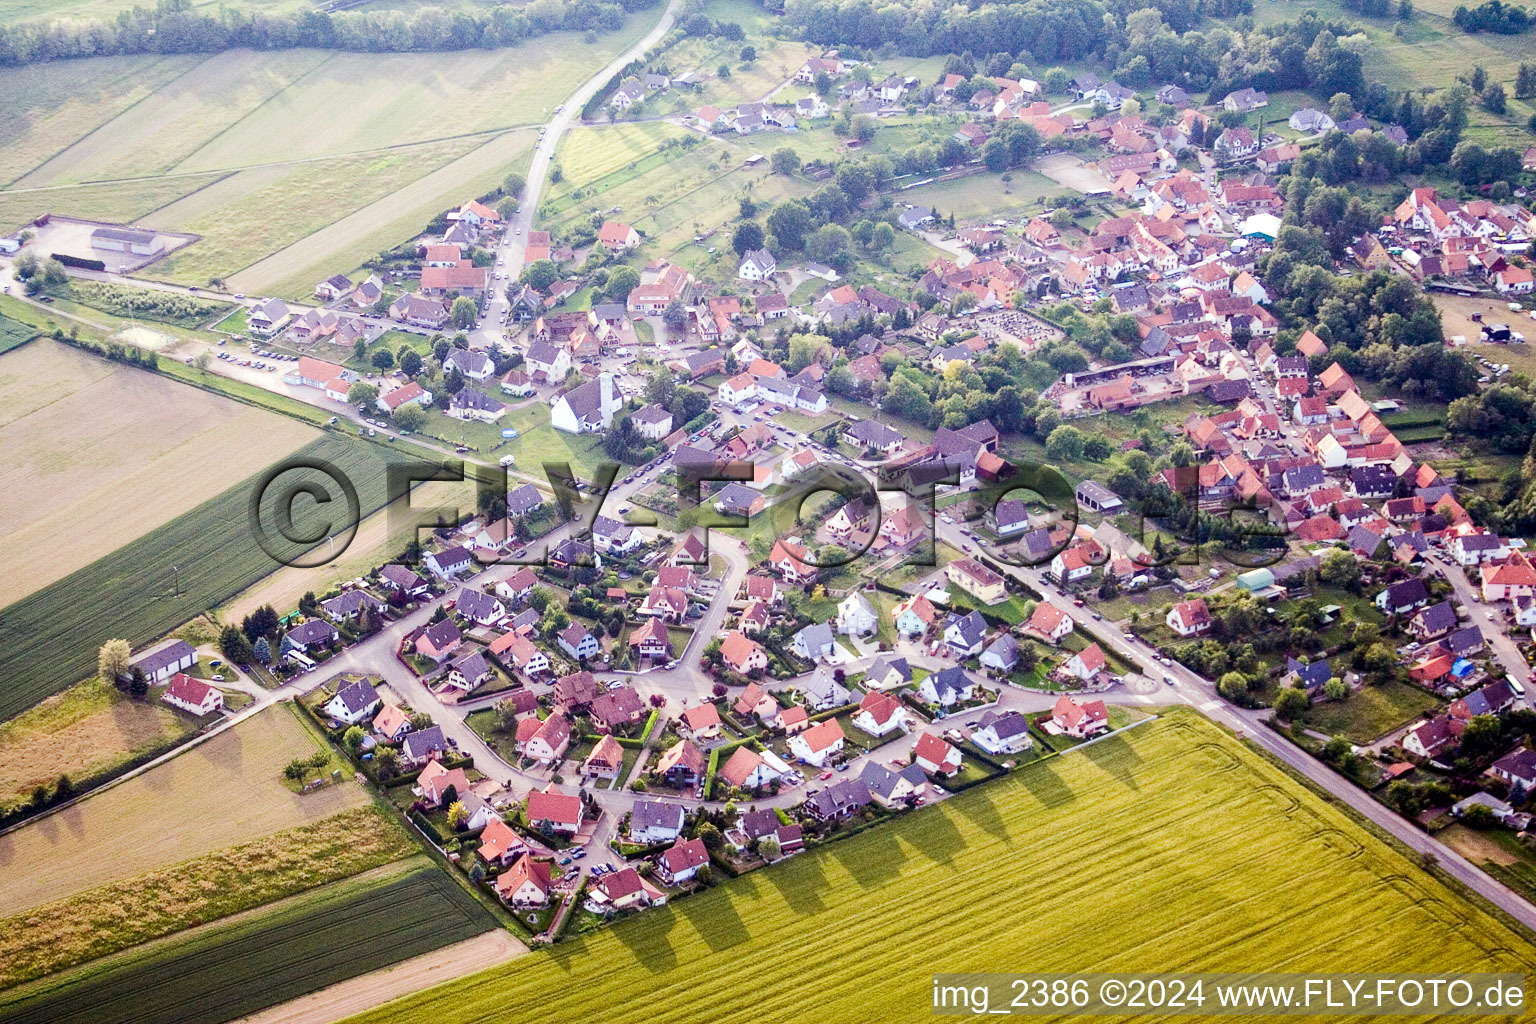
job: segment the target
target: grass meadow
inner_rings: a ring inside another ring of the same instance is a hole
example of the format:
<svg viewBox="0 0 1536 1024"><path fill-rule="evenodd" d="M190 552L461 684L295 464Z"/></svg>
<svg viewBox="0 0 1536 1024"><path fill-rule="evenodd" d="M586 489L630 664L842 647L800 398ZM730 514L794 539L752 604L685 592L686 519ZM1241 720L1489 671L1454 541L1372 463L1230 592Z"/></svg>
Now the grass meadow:
<svg viewBox="0 0 1536 1024"><path fill-rule="evenodd" d="M62 901L30 909L9 919L0 930L0 988L6 988L168 935L325 885L418 853L420 849L396 819L377 806L364 806L129 879L92 889Z"/></svg>
<svg viewBox="0 0 1536 1024"><path fill-rule="evenodd" d="M536 126L559 103L654 23L657 11L632 14L621 29L588 45L578 33L558 33L507 49L436 53L369 54L307 50L73 60L0 71L8 108L0 116L0 227L14 228L47 211L200 233L202 240L146 273L187 284L232 277L238 289L307 296L316 279L355 268L363 259L412 237L442 210L492 190L509 171L525 169ZM0 0L11 6L96 13L115 9L116 2L50 5L46 0Z"/></svg>
<svg viewBox="0 0 1536 1024"><path fill-rule="evenodd" d="M1178 709L1159 721L1018 772L893 822L537 955L393 1003L352 1020L393 1024L426 1020L501 1021L508 1007L537 1003L544 1018L579 1022L643 1017L658 1022L696 1020L703 1006L711 1019L864 1022L927 1015L933 971L1150 971L1353 970L1374 972L1493 970L1528 971L1536 958L1530 939L1461 898L1404 855L1194 713ZM785 983L764 985L764 966Z"/></svg>
<svg viewBox="0 0 1536 1024"><path fill-rule="evenodd" d="M341 267L354 270L352 277L365 276L356 269L367 259L420 232L434 216L472 196L486 194L500 184L510 170L526 171L536 139L536 132L528 129L505 132L487 139L451 140L440 145L448 151L470 143L470 149L388 193L249 265L230 278L231 287L249 292L266 291L298 298L311 295L314 283ZM403 158L408 166L416 150L383 154L378 158L393 167Z"/></svg>
<svg viewBox="0 0 1536 1024"><path fill-rule="evenodd" d="M0 356L0 446L8 452L0 476L0 531L9 571L0 578L0 605L13 603L186 512L317 437L316 430L285 417L178 384L162 376L107 361L50 340L42 339Z"/></svg>
<svg viewBox="0 0 1536 1024"><path fill-rule="evenodd" d="M141 1024L218 1024L486 932L496 923L468 892L436 867L417 859L382 877L371 873L318 889L268 910L198 930L96 962L28 987L0 1006L0 1022L66 1024L135 1021Z"/></svg>
<svg viewBox="0 0 1536 1024"><path fill-rule="evenodd" d="M62 774L69 774L79 789L83 780L101 776L121 766L186 739L197 730L197 722L160 702L133 700L112 684L94 677L68 689L0 725L0 807L28 797L37 785L53 785Z"/></svg>
<svg viewBox="0 0 1536 1024"><path fill-rule="evenodd" d="M369 802L367 792L350 780L300 795L287 785L281 771L289 761L310 756L321 748L294 708L278 704L143 773L0 837L0 863L26 866L22 871L8 871L8 883L0 893L0 914L10 918L105 885L124 882L159 869L307 823L313 823Z"/></svg>

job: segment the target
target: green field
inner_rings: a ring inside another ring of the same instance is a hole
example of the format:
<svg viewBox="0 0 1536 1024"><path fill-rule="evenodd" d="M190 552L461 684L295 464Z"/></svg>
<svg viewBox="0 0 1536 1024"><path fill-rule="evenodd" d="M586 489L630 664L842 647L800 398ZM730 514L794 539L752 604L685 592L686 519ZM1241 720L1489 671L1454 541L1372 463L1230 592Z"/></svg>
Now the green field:
<svg viewBox="0 0 1536 1024"><path fill-rule="evenodd" d="M543 1019L567 1021L652 1020L877 1021L928 1016L930 976L935 971L1147 971L1356 970L1364 972L1531 970L1536 952L1529 939L1465 901L1405 856L1192 712L1179 710L1123 736L1033 765L907 817L560 947L389 1005L354 1020L411 1024L426 1020L503 1021L508 1007L537 1004ZM764 966L786 982L764 985Z"/></svg>
<svg viewBox="0 0 1536 1024"><path fill-rule="evenodd" d="M29 642L6 644L0 652L0 721L94 672L96 650L107 638L124 637L137 647L157 638L196 615L218 605L279 566L258 544L251 529L249 506L256 480L236 485L178 517L0 611L0 635L29 637ZM344 435L331 434L312 441L294 455L327 460L354 481L363 515L384 504L386 465L410 460L409 456ZM283 476L275 491L313 475L297 470ZM309 520L311 528L336 512L328 508Z"/></svg>
<svg viewBox="0 0 1536 1024"><path fill-rule="evenodd" d="M0 315L0 354L14 349L36 337L39 333L36 328L28 324Z"/></svg>
<svg viewBox="0 0 1536 1024"><path fill-rule="evenodd" d="M144 1024L217 1024L488 931L495 923L473 897L438 868L419 864L415 870L387 879L366 878L332 885L270 911L130 952L39 983L0 1008L0 1022L74 1024L130 1020Z"/></svg>

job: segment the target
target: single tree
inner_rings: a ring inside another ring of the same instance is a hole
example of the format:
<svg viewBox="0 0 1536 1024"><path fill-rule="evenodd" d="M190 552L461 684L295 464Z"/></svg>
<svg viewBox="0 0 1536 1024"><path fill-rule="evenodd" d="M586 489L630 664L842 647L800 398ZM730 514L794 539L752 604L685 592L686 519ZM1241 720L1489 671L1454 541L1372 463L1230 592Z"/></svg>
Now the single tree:
<svg viewBox="0 0 1536 1024"><path fill-rule="evenodd" d="M114 681L128 672L131 655L131 649L126 639L114 638L101 645L98 654L98 674L103 680Z"/></svg>

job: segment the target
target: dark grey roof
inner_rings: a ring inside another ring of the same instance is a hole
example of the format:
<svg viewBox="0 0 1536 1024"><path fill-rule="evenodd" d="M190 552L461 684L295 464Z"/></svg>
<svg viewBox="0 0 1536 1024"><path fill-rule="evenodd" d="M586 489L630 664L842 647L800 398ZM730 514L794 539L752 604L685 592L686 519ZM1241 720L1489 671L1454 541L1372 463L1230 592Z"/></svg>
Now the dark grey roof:
<svg viewBox="0 0 1536 1024"><path fill-rule="evenodd" d="M322 619L316 618L306 621L290 629L284 636L285 640L302 645L329 642L338 635L334 625Z"/></svg>
<svg viewBox="0 0 1536 1024"><path fill-rule="evenodd" d="M430 555L438 565L446 567L469 564L472 560L470 553L466 548L460 545L455 545Z"/></svg>
<svg viewBox="0 0 1536 1024"><path fill-rule="evenodd" d="M1028 521L1027 507L1021 499L1005 499L997 504L994 510L995 523L1000 527L1008 526Z"/></svg>
<svg viewBox="0 0 1536 1024"><path fill-rule="evenodd" d="M858 781L873 795L885 799L890 799L899 780L903 779L903 775L890 769L876 761L871 760L866 763Z"/></svg>
<svg viewBox="0 0 1536 1024"><path fill-rule="evenodd" d="M490 671L489 664L483 652L478 649L452 662L450 666L450 671L457 671L468 680L473 681L482 677Z"/></svg>
<svg viewBox="0 0 1536 1024"><path fill-rule="evenodd" d="M1476 715L1497 713L1513 701L1514 696L1506 680L1496 680L1477 690L1467 694L1461 700L1471 714Z"/></svg>
<svg viewBox="0 0 1536 1024"><path fill-rule="evenodd" d="M798 632L797 636L806 650L815 653L835 643L835 636L830 623L813 623L803 628Z"/></svg>
<svg viewBox="0 0 1536 1024"><path fill-rule="evenodd" d="M880 657L870 665L866 672L866 679L880 678L893 669L897 672L909 683L913 675L910 666L905 658Z"/></svg>
<svg viewBox="0 0 1536 1024"><path fill-rule="evenodd" d="M807 802L807 806L816 816L824 818L862 808L872 802L870 791L862 781L843 779L833 784L826 789L812 795Z"/></svg>
<svg viewBox="0 0 1536 1024"><path fill-rule="evenodd" d="M148 675L154 675L169 666L177 663L190 656L195 656L195 649L184 640L177 640L167 646L143 655L129 663L141 669Z"/></svg>
<svg viewBox="0 0 1536 1024"><path fill-rule="evenodd" d="M934 673L928 677L928 681L932 683L934 690L942 697L948 694L958 695L964 690L974 686L973 682L959 666L952 666Z"/></svg>
<svg viewBox="0 0 1536 1024"><path fill-rule="evenodd" d="M744 512L749 510L753 502L759 499L760 495L755 491L740 482L734 481L729 483L714 496L716 502L729 511Z"/></svg>
<svg viewBox="0 0 1536 1024"><path fill-rule="evenodd" d="M407 567L398 563L388 563L379 570L380 577L408 590L422 586L425 582L422 578Z"/></svg>
<svg viewBox="0 0 1536 1024"><path fill-rule="evenodd" d="M972 610L964 616L953 615L945 625L946 632L951 627L956 628L967 647L973 646L984 637L987 629L987 623L983 616L976 610ZM959 670L951 668L943 671L950 672Z"/></svg>
<svg viewBox="0 0 1536 1024"><path fill-rule="evenodd" d="M489 366L491 360L484 352L459 349L453 349L446 357L444 363L445 367L455 367L464 373L483 373Z"/></svg>
<svg viewBox="0 0 1536 1024"><path fill-rule="evenodd" d="M1521 779L1536 779L1536 751L1524 748L1519 748L1495 761L1493 767L1514 777Z"/></svg>
<svg viewBox="0 0 1536 1024"><path fill-rule="evenodd" d="M1287 658L1286 669L1288 674L1294 673L1309 691L1322 687L1332 676L1331 668L1326 660L1319 660L1308 663L1304 663L1294 658Z"/></svg>
<svg viewBox="0 0 1536 1024"><path fill-rule="evenodd" d="M1480 650L1484 645L1485 641L1481 632L1477 626L1468 626L1455 630L1440 641L1440 646L1453 655L1460 656Z"/></svg>
<svg viewBox="0 0 1536 1024"><path fill-rule="evenodd" d="M509 491L506 499L509 514L524 514L542 505L544 500L542 495L534 484L526 483Z"/></svg>
<svg viewBox="0 0 1536 1024"><path fill-rule="evenodd" d="M449 406L453 409L492 412L505 408L502 403L492 398L487 394L474 388L465 386L453 395Z"/></svg>
<svg viewBox="0 0 1536 1024"><path fill-rule="evenodd" d="M441 648L463 637L458 628L450 618L445 618L427 627L424 634L434 647Z"/></svg>
<svg viewBox="0 0 1536 1024"><path fill-rule="evenodd" d="M1414 617L1421 627L1429 631L1437 633L1446 631L1454 628L1457 622L1457 616L1454 608L1448 600L1424 608L1417 612Z"/></svg>
<svg viewBox="0 0 1536 1024"><path fill-rule="evenodd" d="M984 714L979 723L980 728L989 729L1002 741L1028 732L1029 724L1027 717L1020 712L1011 710L1001 714L990 710Z"/></svg>
<svg viewBox="0 0 1536 1024"><path fill-rule="evenodd" d="M1354 466L1351 470L1351 483L1357 494L1374 494L1379 495L1390 494L1396 488L1397 476L1389 466L1381 465Z"/></svg>
<svg viewBox="0 0 1536 1024"><path fill-rule="evenodd" d="M1005 664L1010 666L1017 661L1018 641L1010 634L1004 634L991 644L984 653L996 657Z"/></svg>
<svg viewBox="0 0 1536 1024"><path fill-rule="evenodd" d="M900 442L903 437L901 433L885 425L865 419L846 429L845 434L868 447L881 447Z"/></svg>
<svg viewBox="0 0 1536 1024"><path fill-rule="evenodd" d="M351 682L338 690L333 699L339 699L343 707L351 714L355 714L379 701L379 697L373 685L366 680Z"/></svg>
<svg viewBox="0 0 1536 1024"><path fill-rule="evenodd" d="M750 810L742 813L738 823L745 834L751 839L756 839L776 833L781 823L774 811L767 809L761 810ZM636 807L640 806L637 801Z"/></svg>
<svg viewBox="0 0 1536 1024"><path fill-rule="evenodd" d="M429 728L409 733L403 741L402 747L406 757L411 760L417 760L428 756L433 753L445 751L447 744L440 726L434 725Z"/></svg>
<svg viewBox="0 0 1536 1024"><path fill-rule="evenodd" d="M477 621L484 617L495 615L497 607L500 603L498 599L481 591L466 587L460 589L455 600L455 609L459 614Z"/></svg>
<svg viewBox="0 0 1536 1024"><path fill-rule="evenodd" d="M376 610L383 610L384 604L364 590L353 589L321 602L321 607L327 614L338 617L354 615L364 607L372 607Z"/></svg>
<svg viewBox="0 0 1536 1024"><path fill-rule="evenodd" d="M1428 600L1429 595L1425 584L1422 579L1412 578L1393 583L1386 589L1388 609L1404 607Z"/></svg>
<svg viewBox="0 0 1536 1024"><path fill-rule="evenodd" d="M631 830L652 827L663 827L681 829L684 817L684 808L678 804L671 804L655 800L637 800L631 811ZM778 822L776 816L773 824L777 827Z"/></svg>

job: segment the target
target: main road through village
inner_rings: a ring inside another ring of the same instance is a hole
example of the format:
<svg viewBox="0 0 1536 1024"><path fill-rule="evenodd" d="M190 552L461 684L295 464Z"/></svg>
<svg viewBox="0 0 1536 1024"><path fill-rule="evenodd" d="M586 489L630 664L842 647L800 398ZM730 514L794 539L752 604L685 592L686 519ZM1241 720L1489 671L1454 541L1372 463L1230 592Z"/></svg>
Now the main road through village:
<svg viewBox="0 0 1536 1024"><path fill-rule="evenodd" d="M1413 850L1432 856L1445 872L1535 932L1536 908L1442 843L1412 825L1262 723L1264 712L1234 708L1215 696L1210 683L1179 664L1162 665L1150 648L1129 638L1116 624L1095 619L1087 609L1078 607L1036 569L1003 565L1004 572L1035 590L1073 619L1076 626L1150 679L1165 681L1159 698L1117 689L1104 695L1108 701L1131 704L1186 703L1258 747ZM310 673L270 691L242 679L238 684L256 698L253 704L188 744L197 744L280 701L302 697L339 672L365 673L383 679L404 701L432 715L461 752L473 756L477 769L507 786L516 797L548 783L553 769L523 770L507 762L464 721L468 712L491 705L487 699L446 706L395 656L405 635L426 623L450 594L426 603L326 663L325 673ZM621 68L654 46L672 26L681 0L671 0L661 18L645 37L589 80L553 113L535 149L520 207L504 235L497 256L510 281L520 274L527 234L533 228L548 171L560 139L592 96ZM728 604L749 570L745 545L727 532L715 531L710 549L725 562L719 591L697 626L693 641L674 668L622 676L644 696L662 695L669 715L710 697L713 680L699 668L702 646L722 631ZM591 791L604 814L589 843L598 852L638 797L626 788ZM1501 629L1485 618L1477 621L1502 661L1523 680L1529 673ZM997 706L1033 712L1051 706L1055 697L1004 687ZM603 510L609 515L652 482L654 471L617 485L608 496ZM866 759L887 760L906 755L910 737L901 737L855 758L849 773L854 778ZM912 644L902 643L893 653L926 668L947 664ZM487 566L464 584L478 587L510 576L519 565ZM958 548L966 545L960 524L936 523L937 538ZM1448 569L1447 576L1468 608L1480 608L1465 577ZM802 800L801 785L756 802L762 806L789 806ZM573 526L564 524L538 542L552 545L569 536ZM873 659L866 657L847 661L843 667L855 672ZM124 777L131 777L185 750L184 746ZM486 314L485 324L495 324L499 305ZM11 280L10 261L4 261L4 278ZM683 796L680 801L695 806L703 801Z"/></svg>

